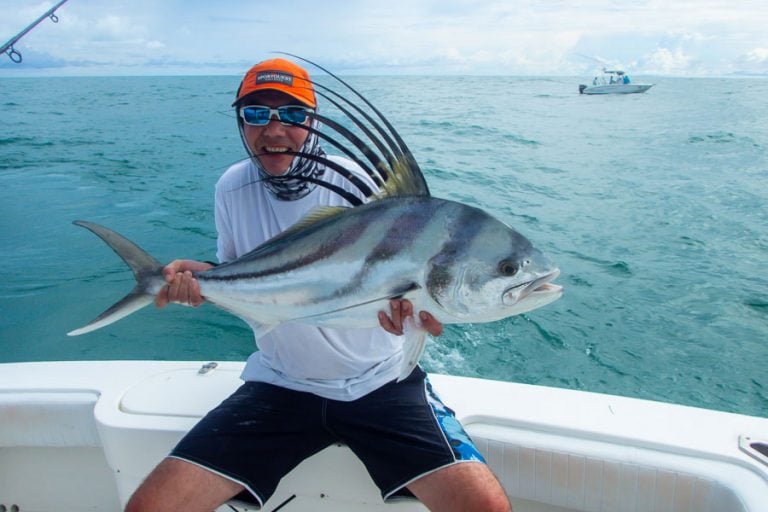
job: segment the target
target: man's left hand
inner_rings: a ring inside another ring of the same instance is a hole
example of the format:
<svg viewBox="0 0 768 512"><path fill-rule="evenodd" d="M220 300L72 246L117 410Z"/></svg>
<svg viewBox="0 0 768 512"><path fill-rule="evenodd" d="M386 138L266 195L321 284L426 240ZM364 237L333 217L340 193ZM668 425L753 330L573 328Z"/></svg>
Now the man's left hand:
<svg viewBox="0 0 768 512"><path fill-rule="evenodd" d="M391 317L381 310L378 315L381 327L388 332L397 335L403 335L403 325L405 318L413 316L413 307L411 302L406 299L392 299L390 303ZM422 310L419 314L419 319L423 328L432 336L440 336L443 331L443 325L429 313Z"/></svg>

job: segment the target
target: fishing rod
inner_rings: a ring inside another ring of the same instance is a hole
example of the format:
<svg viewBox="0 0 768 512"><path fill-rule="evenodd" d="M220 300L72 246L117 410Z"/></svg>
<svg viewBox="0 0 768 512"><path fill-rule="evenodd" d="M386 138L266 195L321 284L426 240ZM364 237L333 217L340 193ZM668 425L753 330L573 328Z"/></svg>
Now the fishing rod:
<svg viewBox="0 0 768 512"><path fill-rule="evenodd" d="M56 10L64 4L68 0L61 0L53 7L47 11L24 29L9 40L0 47L0 53L4 53L8 55L11 60L16 63L22 63L22 56L20 52L14 49L13 45L36 26L46 18L50 18L52 22L57 23L59 18L54 14Z"/></svg>

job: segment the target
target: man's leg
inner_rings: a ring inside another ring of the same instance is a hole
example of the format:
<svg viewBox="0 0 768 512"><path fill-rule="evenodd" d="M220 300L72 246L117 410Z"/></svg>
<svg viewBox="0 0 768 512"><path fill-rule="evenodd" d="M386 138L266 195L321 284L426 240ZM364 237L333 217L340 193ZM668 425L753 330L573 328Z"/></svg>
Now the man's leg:
<svg viewBox="0 0 768 512"><path fill-rule="evenodd" d="M155 512L176 512L182 510L186 512L210 512L243 490L243 486L191 463L176 458L166 458L156 467L134 493L126 506L126 512L150 511Z"/></svg>
<svg viewBox="0 0 768 512"><path fill-rule="evenodd" d="M511 512L511 506L504 490L489 468L485 464L478 462L465 462L452 465L441 469L422 477L408 485L408 489L426 506L432 511L447 512L451 511L462 512Z"/></svg>
<svg viewBox="0 0 768 512"><path fill-rule="evenodd" d="M266 501L273 492L282 477L303 460L332 443L335 439L322 426L322 403L320 397L307 393L301 393L259 382L247 382L199 421L179 442L168 457L157 466L132 496L127 507L128 512L149 510L156 511L211 511L247 487L257 501Z"/></svg>
<svg viewBox="0 0 768 512"><path fill-rule="evenodd" d="M418 366L411 375L403 381L389 383L361 398L350 402L327 401L326 423L352 450L362 460L386 501L401 497L404 486L433 511L456 511L509 512L511 507L504 491L452 411L442 403L425 379L426 375Z"/></svg>

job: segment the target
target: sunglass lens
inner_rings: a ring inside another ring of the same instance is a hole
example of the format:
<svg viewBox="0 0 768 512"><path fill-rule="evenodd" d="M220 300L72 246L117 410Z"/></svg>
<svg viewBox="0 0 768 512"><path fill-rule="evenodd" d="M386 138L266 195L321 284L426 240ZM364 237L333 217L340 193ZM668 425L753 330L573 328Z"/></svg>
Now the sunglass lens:
<svg viewBox="0 0 768 512"><path fill-rule="evenodd" d="M242 109L243 117L246 123L252 125L263 125L268 123L269 119L270 112L268 108L260 107L246 107Z"/></svg>
<svg viewBox="0 0 768 512"><path fill-rule="evenodd" d="M288 107L289 108L279 109L280 115L281 120L289 123L302 124L305 122L307 117L306 110L302 108Z"/></svg>

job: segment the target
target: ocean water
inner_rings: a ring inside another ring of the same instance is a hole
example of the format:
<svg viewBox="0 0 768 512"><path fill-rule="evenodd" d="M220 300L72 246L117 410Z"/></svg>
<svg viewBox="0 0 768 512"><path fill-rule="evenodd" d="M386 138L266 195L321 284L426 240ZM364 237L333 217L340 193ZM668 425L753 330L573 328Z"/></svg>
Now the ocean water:
<svg viewBox="0 0 768 512"><path fill-rule="evenodd" d="M531 313L490 324L448 326L443 336L430 341L422 363L429 371L618 394L768 417L768 110L768 79L653 79L656 84L647 94L598 97L577 94L578 78L475 77L347 77L391 119L420 162L434 195L480 206L515 227L558 262L566 294L557 302ZM219 174L244 154L229 106L240 77L0 78L0 236L4 271L0 287L0 361L135 359L244 360L255 348L250 332L240 320L209 305L196 309L172 306L162 311L149 307L109 327L84 336L68 337L64 334L90 320L134 286L131 272L99 239L70 223L80 218L105 224L131 238L163 262L179 257L215 259L212 191Z"/></svg>

